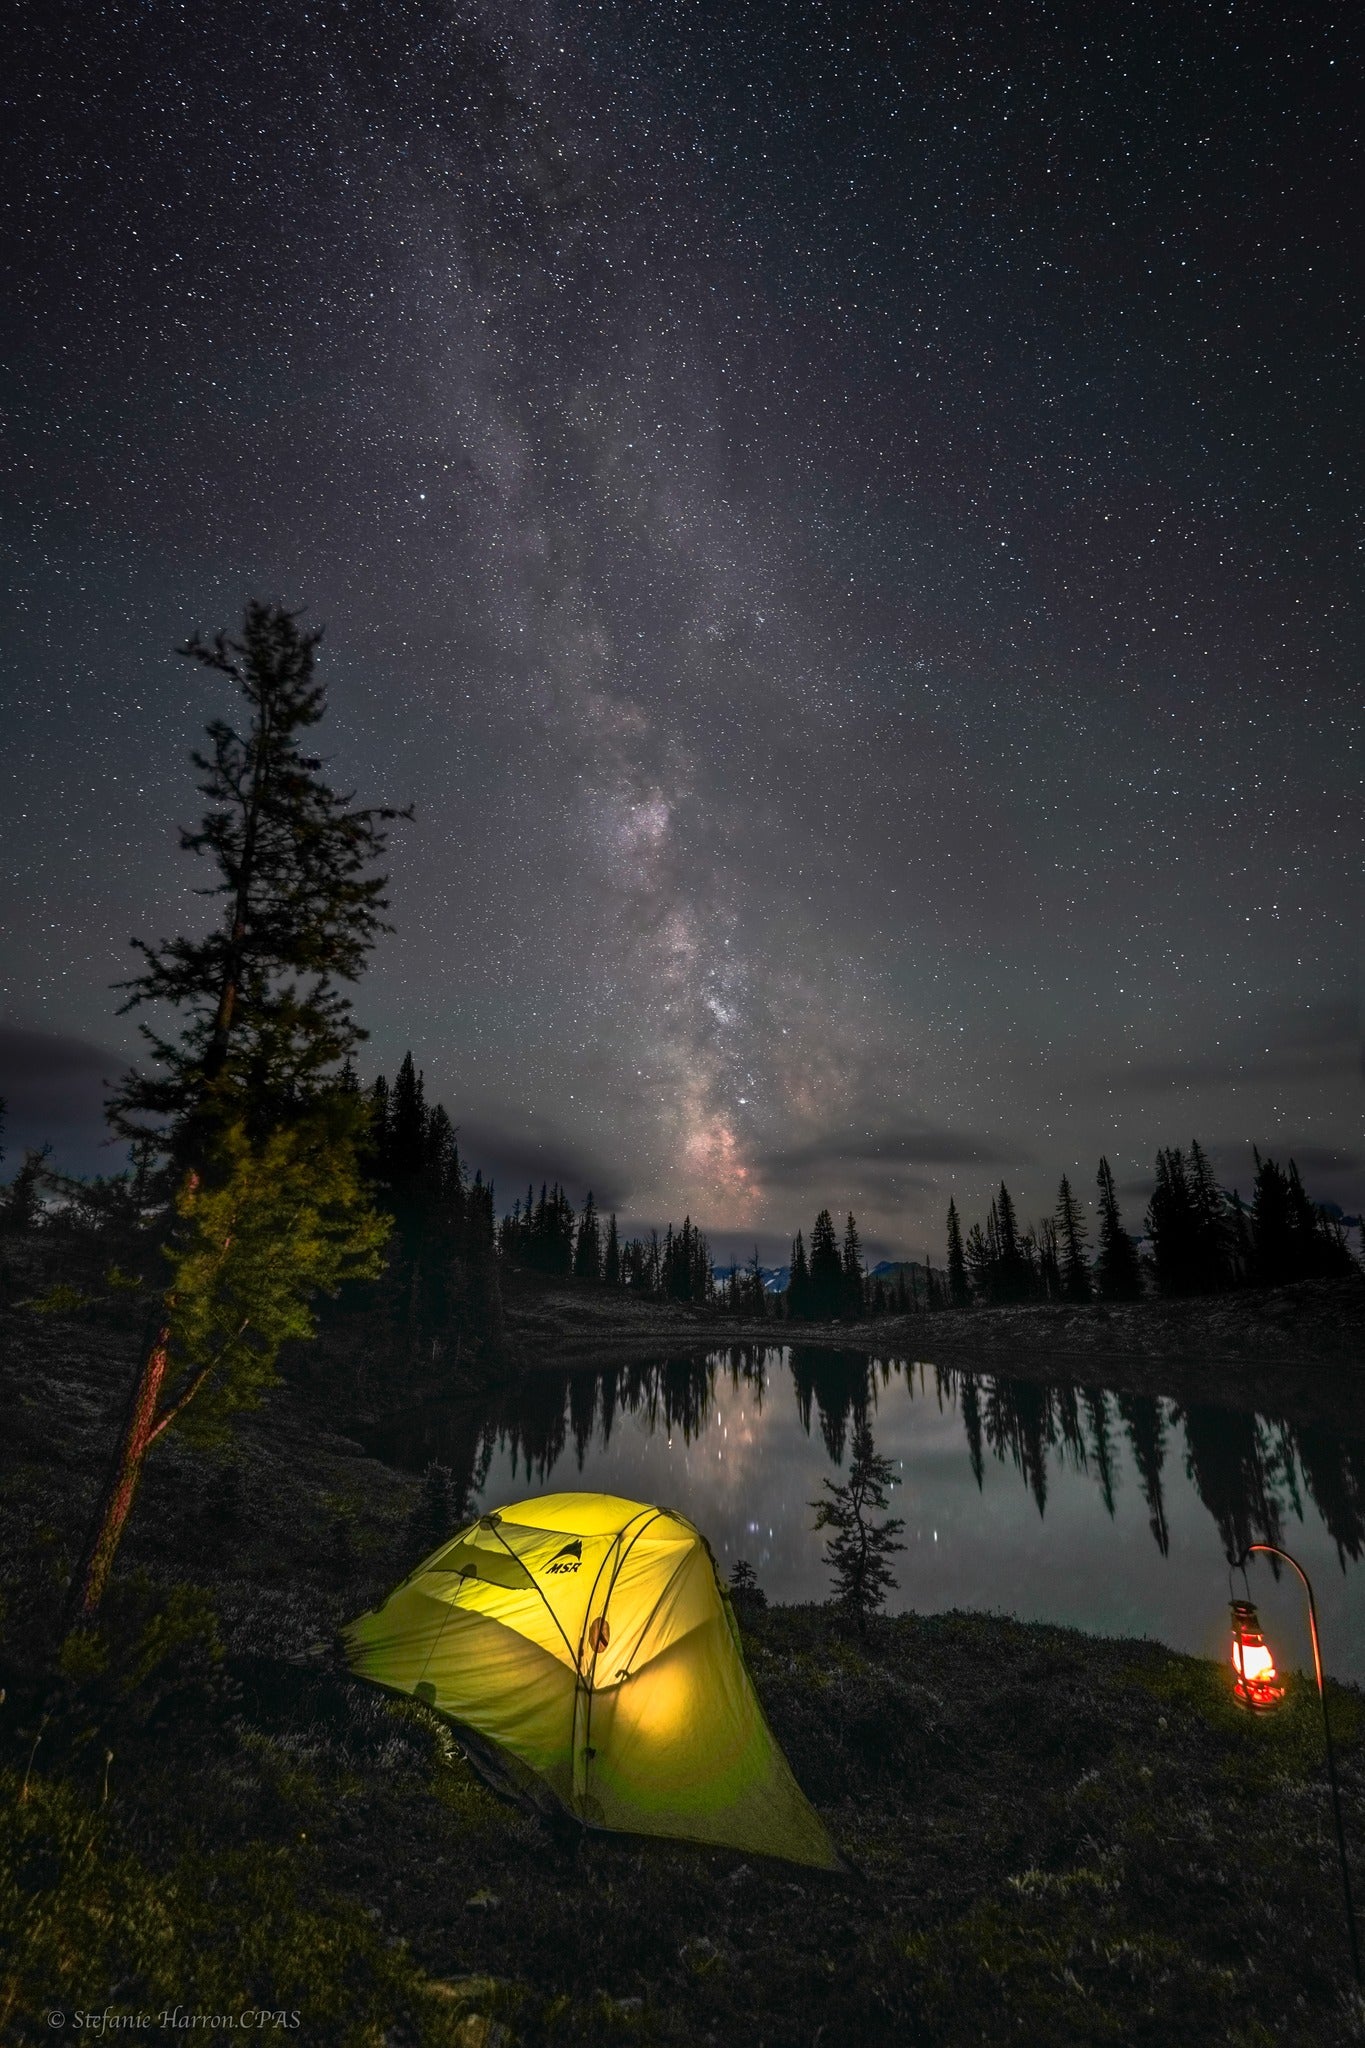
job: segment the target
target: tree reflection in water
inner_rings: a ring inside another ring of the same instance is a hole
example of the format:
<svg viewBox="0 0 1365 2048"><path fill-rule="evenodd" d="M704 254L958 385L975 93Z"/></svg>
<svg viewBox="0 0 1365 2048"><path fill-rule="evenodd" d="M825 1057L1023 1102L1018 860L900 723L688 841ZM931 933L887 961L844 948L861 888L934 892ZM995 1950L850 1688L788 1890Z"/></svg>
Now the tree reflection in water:
<svg viewBox="0 0 1365 2048"><path fill-rule="evenodd" d="M623 1414L651 1433L694 1443L721 1397L736 1395L757 1412L790 1384L802 1430L821 1441L832 1463L843 1464L852 1425L905 1384L914 1399L933 1398L944 1412L957 1408L976 1485L984 1489L987 1456L1018 1471L1042 1516L1046 1514L1050 1471L1057 1465L1093 1475L1104 1511L1113 1519L1121 1477L1120 1425L1154 1542L1164 1556L1172 1544L1164 1488L1167 1455L1178 1431L1183 1438L1185 1472L1232 1558L1254 1541L1281 1542L1287 1518L1303 1519L1305 1491L1336 1545L1342 1570L1365 1555L1365 1443L1322 1425L1296 1426L1249 1412L1001 1371L953 1365L925 1366L859 1352L798 1345L733 1345L728 1348L606 1368L529 1374L480 1410L452 1407L408 1419L391 1441L396 1455L413 1467L436 1455L452 1466L455 1479L479 1491L499 1453L509 1458L512 1474L544 1487L572 1444L574 1468L580 1473L591 1448L606 1446Z"/></svg>
<svg viewBox="0 0 1365 2048"><path fill-rule="evenodd" d="M1155 1396L1122 1392L1116 1398L1119 1413L1124 1423L1134 1464L1149 1513L1149 1528L1162 1554L1169 1555L1170 1535L1163 1496L1162 1475L1166 1449L1166 1423L1163 1405Z"/></svg>

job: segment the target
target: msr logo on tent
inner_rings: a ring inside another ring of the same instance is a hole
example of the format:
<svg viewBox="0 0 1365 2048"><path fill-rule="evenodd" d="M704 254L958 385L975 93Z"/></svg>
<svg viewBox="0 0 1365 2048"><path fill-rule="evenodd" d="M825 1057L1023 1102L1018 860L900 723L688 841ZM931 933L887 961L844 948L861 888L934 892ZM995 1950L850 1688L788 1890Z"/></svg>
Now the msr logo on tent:
<svg viewBox="0 0 1365 2048"><path fill-rule="evenodd" d="M560 1575L577 1572L581 1567L582 1540L574 1539L561 1548L546 1568L548 1574Z"/></svg>

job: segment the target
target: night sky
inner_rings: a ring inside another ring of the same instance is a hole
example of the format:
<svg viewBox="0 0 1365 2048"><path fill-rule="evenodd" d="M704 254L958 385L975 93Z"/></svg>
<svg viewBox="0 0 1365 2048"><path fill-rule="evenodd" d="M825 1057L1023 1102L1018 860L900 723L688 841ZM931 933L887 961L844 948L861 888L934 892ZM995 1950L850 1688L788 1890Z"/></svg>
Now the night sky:
<svg viewBox="0 0 1365 2048"><path fill-rule="evenodd" d="M501 1199L556 1173L644 1225L692 1211L717 1248L774 1251L823 1204L856 1210L873 1255L938 1251L950 1191L969 1222L1003 1173L1027 1220L1108 1152L1135 1227L1155 1147L1199 1138L1245 1195L1255 1139L1351 1211L1364 1195L1358 1002L1358 396L1351 321L1360 301L1359 77L1350 10L1140 5L490 5L362 0L45 0L21 9L1 82L5 261L3 953L0 1064L13 1148L50 1136L60 1165L100 1171L99 1085L135 1042L109 985L132 967L127 939L198 927L206 912L174 829L197 815L187 750L223 698L173 645L239 619L246 596L281 597L325 625L334 779L418 811L391 848L393 922L358 997L372 1072L411 1048Z"/></svg>

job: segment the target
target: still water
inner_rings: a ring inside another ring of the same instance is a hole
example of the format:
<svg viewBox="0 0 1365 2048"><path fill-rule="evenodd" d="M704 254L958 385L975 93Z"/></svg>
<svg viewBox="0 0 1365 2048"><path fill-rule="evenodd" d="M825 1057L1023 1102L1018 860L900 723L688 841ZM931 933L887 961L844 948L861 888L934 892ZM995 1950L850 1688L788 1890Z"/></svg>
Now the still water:
<svg viewBox="0 0 1365 2048"><path fill-rule="evenodd" d="M846 1466L853 1421L864 1412L897 1477L890 1511L905 1521L891 1610L986 1609L1118 1635L1149 1636L1200 1655L1226 1656L1229 1557L1256 1540L1291 1550L1315 1581L1326 1664L1332 1674L1365 1683L1365 1440L1239 1410L1014 1376L1003 1370L940 1366L797 1346L738 1346L663 1362L533 1376L479 1410L435 1409L410 1417L378 1447L394 1461L419 1470L432 1458L447 1463L481 1508L548 1490L595 1489L679 1508L705 1532L723 1569L747 1558L771 1601L823 1600L829 1587L811 1504ZM1261 1560L1252 1566L1252 1593L1281 1666L1304 1668L1311 1660L1299 1581Z"/></svg>

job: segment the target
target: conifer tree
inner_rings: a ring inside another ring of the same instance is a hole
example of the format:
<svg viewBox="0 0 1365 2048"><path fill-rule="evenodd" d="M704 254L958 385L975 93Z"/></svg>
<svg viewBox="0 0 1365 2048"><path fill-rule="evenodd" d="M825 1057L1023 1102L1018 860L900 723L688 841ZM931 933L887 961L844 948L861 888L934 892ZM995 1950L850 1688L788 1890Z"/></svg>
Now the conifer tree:
<svg viewBox="0 0 1365 2048"><path fill-rule="evenodd" d="M1298 1277L1288 1178L1273 1159L1262 1158L1257 1148L1252 1148L1255 1167L1251 1211L1251 1230L1253 1246L1253 1272L1256 1283L1262 1286L1280 1285Z"/></svg>
<svg viewBox="0 0 1365 2048"><path fill-rule="evenodd" d="M862 1319L865 1305L865 1279L860 1241L854 1216L849 1211L846 1222L841 1258L842 1274L841 1311L844 1316L854 1319Z"/></svg>
<svg viewBox="0 0 1365 2048"><path fill-rule="evenodd" d="M768 1302L758 1248L755 1244L746 1274L747 1292L747 1305L749 1313L757 1319L764 1318L768 1312Z"/></svg>
<svg viewBox="0 0 1365 2048"><path fill-rule="evenodd" d="M1198 1291L1201 1274L1199 1227L1183 1153L1177 1148L1157 1151L1154 1189L1147 1208L1146 1225L1152 1249L1152 1265L1158 1292L1167 1296L1185 1296Z"/></svg>
<svg viewBox="0 0 1365 2048"><path fill-rule="evenodd" d="M581 1280L598 1281L601 1273L601 1244L600 1229L592 1191L589 1189L575 1242L573 1272L574 1277Z"/></svg>
<svg viewBox="0 0 1365 2048"><path fill-rule="evenodd" d="M139 1028L160 1072L128 1075L109 1101L109 1119L122 1136L151 1138L194 1166L203 1134L249 1110L252 1129L269 1128L317 1087L336 1088L336 1071L364 1036L338 983L355 981L384 922L384 878L371 871L384 850L386 822L410 814L387 808L355 808L322 778L320 761L304 751L305 736L326 714L325 688L314 672L321 631L301 632L295 613L253 601L247 606L241 640L193 638L181 652L231 683L246 703L246 732L217 717L208 726L209 752L192 755L208 806L198 830L181 832L182 849L209 858L219 877L206 893L222 899L224 913L207 936L133 945L143 961L123 1008L163 1002L181 1015L180 1036L166 1039L145 1022Z"/></svg>
<svg viewBox="0 0 1365 2048"><path fill-rule="evenodd" d="M205 1429L262 1397L283 1341L312 1334L311 1300L349 1278L375 1273L385 1232L361 1180L360 1157L369 1118L342 1065L363 1036L341 986L358 978L382 923L384 879L373 872L393 809L358 809L329 786L303 741L325 714L325 690L314 671L318 640L281 607L251 603L240 639L192 640L183 652L235 686L247 709L244 732L220 717L208 726L209 752L194 755L208 807L198 830L181 833L182 848L211 861L222 914L207 935L135 944L143 959L124 1006L164 1004L180 1017L178 1037L141 1025L158 1072L128 1075L108 1105L114 1129L167 1155L180 1178L163 1248L169 1283L134 1380L120 1435L71 1587L67 1612L91 1616L98 1606L152 1445L187 1413Z"/></svg>
<svg viewBox="0 0 1365 2048"><path fill-rule="evenodd" d="M810 1315L817 1320L829 1320L839 1315L843 1301L844 1273L838 1242L830 1213L827 1207L819 1212L813 1229L809 1255L809 1275Z"/></svg>
<svg viewBox="0 0 1365 2048"><path fill-rule="evenodd" d="M792 1249L789 1272L788 1301L788 1317L808 1321L812 1315L810 1280L807 1258L801 1232L798 1230Z"/></svg>
<svg viewBox="0 0 1365 2048"><path fill-rule="evenodd" d="M747 1618L767 1608L767 1597L760 1585L754 1568L746 1559L738 1559L730 1572L728 1590L731 1603L736 1612Z"/></svg>
<svg viewBox="0 0 1365 2048"><path fill-rule="evenodd" d="M1251 1284L1254 1276L1254 1260L1248 1216L1238 1190L1234 1188L1231 1200L1232 1267L1234 1284L1241 1287Z"/></svg>
<svg viewBox="0 0 1365 2048"><path fill-rule="evenodd" d="M1112 1173L1107 1159L1102 1156L1097 1173L1097 1184L1100 1196L1100 1218L1099 1245L1095 1274L1097 1291L1101 1299L1108 1301L1126 1301L1140 1298L1142 1290L1141 1272L1136 1246L1123 1228Z"/></svg>
<svg viewBox="0 0 1365 2048"><path fill-rule="evenodd" d="M1074 1195L1065 1173L1060 1179L1055 1217L1062 1295L1066 1300L1077 1303L1089 1301L1093 1294L1093 1286L1086 1250L1087 1229L1082 1208Z"/></svg>
<svg viewBox="0 0 1365 2048"><path fill-rule="evenodd" d="M1291 1160L1287 1172L1254 1149L1256 1169L1251 1212L1252 1276L1257 1285L1274 1286L1309 1278L1345 1277L1353 1267L1344 1232L1335 1230L1327 1213L1309 1199L1295 1162Z"/></svg>
<svg viewBox="0 0 1365 2048"><path fill-rule="evenodd" d="M996 1259L993 1241L993 1224L991 1225L992 1235L988 1236L979 1223L973 1223L968 1232L965 1250L965 1258L974 1294L980 1300L990 1299L993 1293Z"/></svg>
<svg viewBox="0 0 1365 2048"><path fill-rule="evenodd" d="M1059 1235L1056 1220L1044 1217L1030 1234L1030 1240L1036 1244L1038 1287L1045 1300L1061 1300L1064 1293Z"/></svg>
<svg viewBox="0 0 1365 2048"><path fill-rule="evenodd" d="M23 1162L4 1195L0 1210L0 1229L15 1235L27 1233L36 1227L43 1217L43 1188L49 1177L46 1163L52 1148L45 1143L42 1147L26 1151Z"/></svg>
<svg viewBox="0 0 1365 2048"><path fill-rule="evenodd" d="M1025 1298L1029 1291L1028 1263L1022 1251L1014 1203L1003 1180L993 1207L996 1225L997 1253L994 1289L996 1298L1002 1301L1017 1301Z"/></svg>
<svg viewBox="0 0 1365 2048"><path fill-rule="evenodd" d="M400 1199L415 1196L425 1167L428 1118L423 1075L416 1067L409 1049L404 1056L389 1096L386 1178Z"/></svg>
<svg viewBox="0 0 1365 2048"><path fill-rule="evenodd" d="M459 1275L464 1307L470 1325L490 1353L500 1352L504 1339L504 1319L496 1251L494 1189L491 1183L485 1185L478 1169L467 1192Z"/></svg>
<svg viewBox="0 0 1365 2048"><path fill-rule="evenodd" d="M947 1282L952 1307L961 1308L968 1306L970 1295L967 1267L960 1222L954 1199L950 1197L947 1215Z"/></svg>
<svg viewBox="0 0 1365 2048"><path fill-rule="evenodd" d="M891 1461L876 1452L872 1432L864 1416L855 1421L848 1478L837 1485L827 1478L822 1482L832 1498L810 1502L816 1511L815 1529L832 1529L825 1548L825 1560L834 1575L835 1605L865 1634L869 1619L884 1606L888 1591L897 1583L887 1560L890 1554L906 1547L896 1539L904 1524L900 1517L873 1522L870 1512L884 1510L889 1504L889 1488L895 1483Z"/></svg>
<svg viewBox="0 0 1365 2048"><path fill-rule="evenodd" d="M413 1564L425 1558L455 1533L460 1523L464 1504L458 1500L451 1468L432 1460L424 1471L421 1489L408 1519L405 1542L407 1554Z"/></svg>
<svg viewBox="0 0 1365 2048"><path fill-rule="evenodd" d="M1220 1291L1229 1285L1232 1272L1232 1233L1226 1198L1197 1139L1192 1139L1188 1161L1188 1181L1194 1217L1194 1246L1198 1292Z"/></svg>
<svg viewBox="0 0 1365 2048"><path fill-rule="evenodd" d="M383 1181L388 1179L389 1169L390 1103L388 1082L381 1073L376 1077L368 1095L368 1117L365 1136L362 1145L363 1160L372 1178Z"/></svg>
<svg viewBox="0 0 1365 2048"><path fill-rule="evenodd" d="M621 1257L616 1214L613 1210L609 1219L603 1263L602 1279L609 1288L620 1288L622 1277Z"/></svg>

